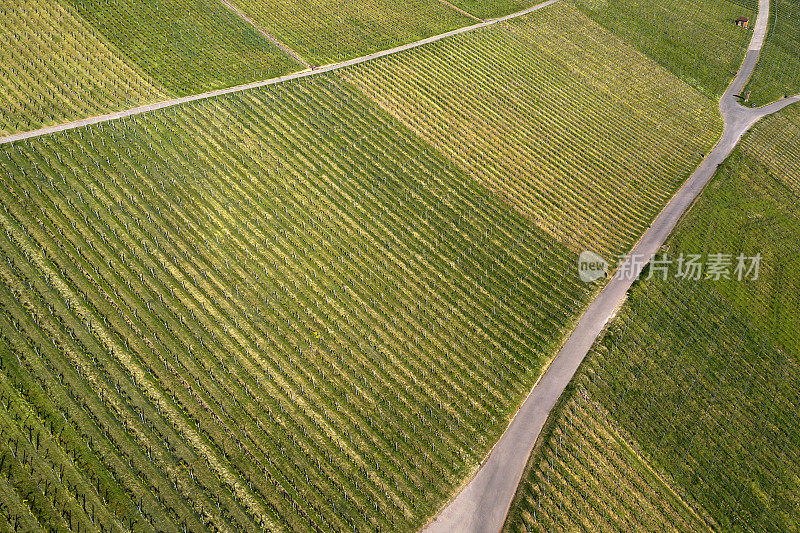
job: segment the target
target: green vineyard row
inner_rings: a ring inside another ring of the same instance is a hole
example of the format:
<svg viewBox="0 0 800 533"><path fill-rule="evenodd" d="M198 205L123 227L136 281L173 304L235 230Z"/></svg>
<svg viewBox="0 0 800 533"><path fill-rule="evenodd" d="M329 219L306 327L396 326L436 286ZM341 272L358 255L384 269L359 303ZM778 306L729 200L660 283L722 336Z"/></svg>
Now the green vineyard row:
<svg viewBox="0 0 800 533"><path fill-rule="evenodd" d="M457 163L468 174L492 190L551 235L577 251L588 248L612 260L629 249L683 180L692 172L722 130L715 103L702 96L570 6L560 4L529 16L347 69L343 75L383 107Z"/></svg>

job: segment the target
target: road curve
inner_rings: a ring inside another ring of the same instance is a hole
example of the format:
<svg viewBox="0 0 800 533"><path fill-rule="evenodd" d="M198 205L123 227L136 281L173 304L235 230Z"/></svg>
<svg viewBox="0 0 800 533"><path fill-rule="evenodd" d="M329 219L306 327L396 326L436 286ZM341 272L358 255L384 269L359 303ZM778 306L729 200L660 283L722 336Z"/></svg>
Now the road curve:
<svg viewBox="0 0 800 533"><path fill-rule="evenodd" d="M630 253L628 262L617 271L625 274L615 276L590 305L580 319L578 324L541 379L533 388L510 424L475 476L451 502L423 529L423 533L493 533L501 530L530 454L541 430L554 406L606 324L626 298L628 289L644 267L649 259L659 250L682 216L714 174L719 164L727 158L742 136L757 120L800 100L800 95L757 109L746 108L740 105L738 97L751 76L764 42L769 16L769 0L760 0L758 19L747 55L736 77L720 100L720 109L725 125L722 138L697 169L661 212Z"/></svg>
<svg viewBox="0 0 800 533"><path fill-rule="evenodd" d="M474 25L464 27L400 46L344 61L301 71L283 76L203 93L148 104L112 113L90 117L25 132L20 132L0 138L0 145L111 121L196 101L267 86L285 82L336 70L363 63L428 44L456 35L469 32L520 17L554 4L560 0L548 0L524 10L502 17L485 21Z"/></svg>

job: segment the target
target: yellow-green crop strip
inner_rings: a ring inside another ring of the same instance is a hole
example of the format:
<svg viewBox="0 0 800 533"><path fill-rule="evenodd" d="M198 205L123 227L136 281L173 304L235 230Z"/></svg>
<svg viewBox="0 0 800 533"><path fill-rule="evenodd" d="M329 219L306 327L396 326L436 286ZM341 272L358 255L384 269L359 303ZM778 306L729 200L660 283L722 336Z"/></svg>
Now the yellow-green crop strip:
<svg viewBox="0 0 800 533"><path fill-rule="evenodd" d="M753 105L761 105L800 93L800 0L774 0L772 4L772 10L767 35L759 61L752 78L746 88L750 93L749 102Z"/></svg>
<svg viewBox="0 0 800 533"><path fill-rule="evenodd" d="M635 0L571 0L587 15L647 55L692 86L713 98L718 98L728 86L741 63L750 40L758 4L757 0L700 0L689 2L678 0L647 1ZM751 23L749 28L738 27L734 21L740 17L749 17Z"/></svg>
<svg viewBox="0 0 800 533"><path fill-rule="evenodd" d="M0 39L0 134L24 131L105 112L127 108L167 97L168 93L133 64L125 60L112 44L100 35L70 6L55 0L17 0L0 5L0 25L3 29Z"/></svg>
<svg viewBox="0 0 800 533"><path fill-rule="evenodd" d="M275 77L302 68L248 23L232 12L218 0L62 0L76 9L86 21L109 41L131 62L174 95L183 96Z"/></svg>
<svg viewBox="0 0 800 533"><path fill-rule="evenodd" d="M530 15L350 68L342 75L458 164L469 175L492 190L556 238L577 250L589 248L610 258L629 249L679 185L693 171L722 132L716 103L700 94L568 4L558 4Z"/></svg>

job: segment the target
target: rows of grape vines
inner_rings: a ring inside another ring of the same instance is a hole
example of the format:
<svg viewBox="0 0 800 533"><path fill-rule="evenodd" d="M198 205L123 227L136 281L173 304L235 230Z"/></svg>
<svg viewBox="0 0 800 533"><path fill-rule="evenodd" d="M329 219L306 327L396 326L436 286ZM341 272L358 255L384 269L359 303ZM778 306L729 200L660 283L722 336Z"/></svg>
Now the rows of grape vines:
<svg viewBox="0 0 800 533"><path fill-rule="evenodd" d="M597 519L604 530L682 528L669 514L654 514L656 510L670 504L670 499L657 497L658 483L645 477L630 487L631 479L641 478L646 467L631 465L631 456L645 455L651 463L653 473L666 471L678 488L673 502L684 501L706 512L721 529L790 530L796 523L798 501L792 477L800 461L796 418L800 401L800 374L797 362L774 347L766 337L733 314L730 305L702 282L653 282L636 292L628 310L594 353L585 374L586 394L607 408L611 418L633 435L627 446L635 452L623 459L615 458L618 475L600 476L589 457L606 455L608 422L594 413L603 410L588 403L577 406L574 398L558 418L559 430L552 433L523 487L525 495L511 517L510 529L564 529Z"/></svg>
<svg viewBox="0 0 800 533"><path fill-rule="evenodd" d="M56 0L16 0L0 6L0 70L0 135L32 129L106 111L132 107L144 102L165 98L164 92L130 63L126 62L112 45L100 36L72 9Z"/></svg>
<svg viewBox="0 0 800 533"><path fill-rule="evenodd" d="M260 25L313 64L321 65L361 56L473 24L474 20L438 0L368 0L364 1L348 0L317 0L299 3L285 0L231 0L235 5Z"/></svg>
<svg viewBox="0 0 800 533"><path fill-rule="evenodd" d="M754 21L758 5L757 0L702 0L691 2L676 0L667 0L656 2L644 2L633 0L575 0L578 7L590 17L625 40L691 85L704 93L717 98L723 93L738 70L752 35L752 24L750 30L738 27L733 22L744 15Z"/></svg>
<svg viewBox="0 0 800 533"><path fill-rule="evenodd" d="M800 140L800 106L795 104L757 124L751 134L747 136L742 145L745 152L758 157L770 170L773 177L779 180L800 197Z"/></svg>
<svg viewBox="0 0 800 533"><path fill-rule="evenodd" d="M772 9L767 37L754 74L747 87L750 92L750 102L754 105L759 105L800 93L800 0L776 0L771 3Z"/></svg>
<svg viewBox="0 0 800 533"><path fill-rule="evenodd" d="M652 319L641 328L651 332L647 341L632 333L628 341L636 346L636 356L623 348L630 359L616 370L609 369L610 408L626 427L635 428L635 438L646 445L655 465L668 470L679 484L705 507L724 529L746 524L757 530L787 530L796 519L798 501L792 478L800 460L796 419L800 402L800 374L796 360L777 348L757 329L734 315L727 301L717 298L712 290L702 290L683 296L687 310L672 323L671 332L653 334ZM668 312L673 300L659 298L652 307L668 310L659 321L667 324L676 315ZM653 358L654 340L662 343L657 354L675 354L675 359L666 357ZM662 345L667 335L672 335L668 350Z"/></svg>
<svg viewBox="0 0 800 533"><path fill-rule="evenodd" d="M603 531L702 531L707 524L708 517L688 506L676 493L671 483L660 476L638 454L635 442L626 437L605 408L590 397L592 370L586 370L571 386L575 390L560 407L559 414L534 456L535 460L526 470L505 529L513 532L582 530Z"/></svg>
<svg viewBox="0 0 800 533"><path fill-rule="evenodd" d="M758 279L662 279L660 274L635 286L630 299L580 371L576 383L552 421L552 429L535 452L506 527L512 531L565 529L596 520L606 529L698 529L663 511L664 504L714 528L783 531L796 530L799 505L794 474L800 466L800 450L796 418L800 404L800 373L798 343L800 213L792 171L800 142L795 130L798 110L795 106L766 119L744 138L681 224L666 247L673 258L680 253L724 253L762 256ZM624 450L609 476L604 474L610 453L617 454Z"/></svg>
<svg viewBox="0 0 800 533"><path fill-rule="evenodd" d="M715 103L702 96L570 6L561 4L522 18L347 69L345 77L476 178L562 242L612 256L628 250L677 187L692 172L722 130Z"/></svg>
<svg viewBox="0 0 800 533"><path fill-rule="evenodd" d="M537 0L453 0L450 3L479 18L485 20L503 16L518 12L537 4L541 2Z"/></svg>
<svg viewBox="0 0 800 533"><path fill-rule="evenodd" d="M170 0L142 1L116 0L61 0L72 6L133 63L173 94L182 96L279 76L290 71L302 69L253 27L231 11L219 0Z"/></svg>
<svg viewBox="0 0 800 533"><path fill-rule="evenodd" d="M761 258L758 283L741 283L735 280L720 280L716 288L737 310L760 328L779 349L800 360L800 276L800 212L798 208L797 159L800 149L800 137L797 133L797 125L800 120L800 106L795 105L764 119L748 133L726 163L720 168L718 177L707 187L707 191L698 202L698 207L688 214L683 230L674 237L675 245L688 253L702 253L712 250L727 250L731 253L760 254Z"/></svg>
<svg viewBox="0 0 800 533"><path fill-rule="evenodd" d="M136 530L269 529L353 531L412 529L434 513L491 446L585 300L587 290L574 274L574 255L471 180L412 133L333 75L325 75L1 147L0 231L0 399L7 408L0 461L0 502L10 523L28 526L61 523L75 529Z"/></svg>
<svg viewBox="0 0 800 533"><path fill-rule="evenodd" d="M638 290L628 312L594 353L586 375L588 395L604 405L616 422L634 434L628 446L649 458L655 471L666 470L685 499L707 510L721 529L787 530L794 521L798 503L791 478L800 459L797 443L798 363L776 349L760 333L732 315L730 305L699 283L691 281ZM653 514L654 509L670 503L668 499L647 495L658 491L657 483L640 473L650 468L631 465L630 455L614 467L620 475L600 476L589 457L607 456L607 421L596 419L595 411L604 409L588 405L576 408L574 398L569 408L560 413L558 424L564 429L552 434L524 486L525 493L508 526L517 531L523 523L534 529L562 529L596 519L606 529L660 529L673 526L684 529L668 515ZM559 501L562 494L569 495L566 502ZM631 479L640 479L630 488Z"/></svg>

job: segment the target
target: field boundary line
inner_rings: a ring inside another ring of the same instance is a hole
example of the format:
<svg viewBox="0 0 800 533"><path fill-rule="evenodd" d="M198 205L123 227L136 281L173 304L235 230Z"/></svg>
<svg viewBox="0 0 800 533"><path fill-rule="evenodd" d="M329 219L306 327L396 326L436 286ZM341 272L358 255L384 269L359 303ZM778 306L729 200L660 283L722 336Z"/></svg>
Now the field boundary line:
<svg viewBox="0 0 800 533"><path fill-rule="evenodd" d="M305 60L301 55L262 27L228 0L220 0L222 4L228 8L229 10L255 29L260 34L272 43L292 59L301 65L306 68L312 68L312 65Z"/></svg>
<svg viewBox="0 0 800 533"><path fill-rule="evenodd" d="M485 22L485 19L482 19L455 5L447 0L437 0L441 3L472 19L479 22Z"/></svg>
<svg viewBox="0 0 800 533"><path fill-rule="evenodd" d="M546 1L521 11L498 18L487 20L478 24L467 26L410 43L356 58L309 69L282 76L202 93L156 102L106 114L89 117L29 131L16 133L0 138L0 145L33 138L115 120L201 100L263 87L342 69L433 43L446 38L481 29L516 18L521 17L559 2L561 0L546 0Z"/></svg>

